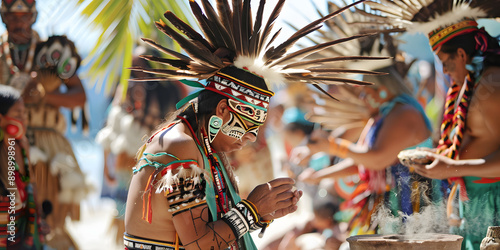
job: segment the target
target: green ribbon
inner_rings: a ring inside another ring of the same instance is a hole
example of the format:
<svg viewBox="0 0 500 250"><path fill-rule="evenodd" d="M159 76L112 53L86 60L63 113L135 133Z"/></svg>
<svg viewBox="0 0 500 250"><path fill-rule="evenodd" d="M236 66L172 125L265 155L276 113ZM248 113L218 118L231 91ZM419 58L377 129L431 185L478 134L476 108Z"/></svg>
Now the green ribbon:
<svg viewBox="0 0 500 250"><path fill-rule="evenodd" d="M176 108L179 109L187 103L194 99L194 98L198 97L201 91L201 90L187 96L179 101L176 105ZM196 88L205 88L205 86L199 82L195 81L185 80L180 80L180 82L188 86Z"/></svg>

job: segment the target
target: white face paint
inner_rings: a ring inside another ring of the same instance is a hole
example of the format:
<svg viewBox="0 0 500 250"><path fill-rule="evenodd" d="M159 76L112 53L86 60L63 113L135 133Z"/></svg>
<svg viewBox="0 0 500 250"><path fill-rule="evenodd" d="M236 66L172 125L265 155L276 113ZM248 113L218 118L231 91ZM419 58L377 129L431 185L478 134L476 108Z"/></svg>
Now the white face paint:
<svg viewBox="0 0 500 250"><path fill-rule="evenodd" d="M222 133L226 135L238 139L236 140L241 140L242 137L247 133L251 133L257 136L258 132L260 126L256 125L251 127L248 127L241 117L236 113L230 112L230 119L227 123L222 126L221 131Z"/></svg>

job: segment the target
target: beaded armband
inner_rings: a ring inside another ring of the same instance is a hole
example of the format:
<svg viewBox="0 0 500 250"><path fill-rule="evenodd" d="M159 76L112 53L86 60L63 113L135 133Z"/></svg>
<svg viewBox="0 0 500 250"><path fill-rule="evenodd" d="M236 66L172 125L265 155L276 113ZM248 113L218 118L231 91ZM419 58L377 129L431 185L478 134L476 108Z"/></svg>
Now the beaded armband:
<svg viewBox="0 0 500 250"><path fill-rule="evenodd" d="M149 166L154 167L155 171L151 174L146 185L143 196L143 219L151 223L152 219L152 209L151 205L152 191L153 187L156 187L156 193L160 193L164 192L170 204L169 210L174 215L186 210L206 203L205 196L205 190L207 179L210 175L200 168L197 162L193 160L182 160L175 156L167 153L159 153L155 154L147 153L143 153L144 157L140 159L145 161L146 163L134 168L134 173L141 171L144 167ZM161 156L166 156L176 159L166 164L158 162L152 159ZM157 181L157 175L162 176Z"/></svg>
<svg viewBox="0 0 500 250"><path fill-rule="evenodd" d="M180 166L176 169L179 169L178 173L172 174L172 169L164 169L156 192L165 192L165 195L169 203L169 207L168 211L174 216L184 211L206 204L205 190L207 182L206 177L208 176L203 169L199 168L197 164L191 164L187 166Z"/></svg>
<svg viewBox="0 0 500 250"><path fill-rule="evenodd" d="M166 192L166 197L169 202L169 207L168 211L174 216L184 211L206 204L206 200L205 193L206 182L202 174L198 179L189 177L185 179L180 177L177 184L173 184Z"/></svg>
<svg viewBox="0 0 500 250"><path fill-rule="evenodd" d="M230 226L233 232L237 238L241 238L245 233L255 231L255 230L267 227L269 222L260 221L260 217L256 208L250 201L246 200L242 200L233 208L223 215L222 219Z"/></svg>

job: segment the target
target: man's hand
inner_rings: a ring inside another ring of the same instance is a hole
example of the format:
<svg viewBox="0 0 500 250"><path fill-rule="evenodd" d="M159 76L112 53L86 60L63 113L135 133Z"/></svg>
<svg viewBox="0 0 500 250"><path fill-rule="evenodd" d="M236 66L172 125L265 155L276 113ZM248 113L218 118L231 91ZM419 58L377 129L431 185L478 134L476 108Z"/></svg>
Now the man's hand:
<svg viewBox="0 0 500 250"><path fill-rule="evenodd" d="M313 169L311 168L307 168L298 176L298 180L309 184L317 185L320 183L321 179L315 177L315 175L313 175L317 172Z"/></svg>
<svg viewBox="0 0 500 250"><path fill-rule="evenodd" d="M302 191L294 190L293 191L295 182L292 178L278 178L264 184L259 185L248 195L247 199L255 205L260 216L265 220L270 220L282 217L297 210L297 203L302 195Z"/></svg>
<svg viewBox="0 0 500 250"><path fill-rule="evenodd" d="M485 160L483 159L454 160L442 155L434 153L435 152L425 151L428 160L433 162L427 165L417 164L412 164L412 167L414 167L416 172L422 176L434 179L445 179L453 177L459 177L463 176L458 172L457 166L470 165L477 165L484 164Z"/></svg>

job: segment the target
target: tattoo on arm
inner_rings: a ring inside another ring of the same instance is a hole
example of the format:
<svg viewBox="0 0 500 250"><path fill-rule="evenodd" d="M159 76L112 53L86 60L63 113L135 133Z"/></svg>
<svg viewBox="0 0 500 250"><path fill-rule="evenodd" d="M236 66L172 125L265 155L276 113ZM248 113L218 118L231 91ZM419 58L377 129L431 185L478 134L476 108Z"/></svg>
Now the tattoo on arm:
<svg viewBox="0 0 500 250"><path fill-rule="evenodd" d="M183 244L185 246L196 244L197 248L201 250L202 248L199 241L203 238L208 237L209 234L212 234L212 240L213 244L210 249L222 249L223 245L230 246L234 239L229 241L225 240L215 229L214 224L204 219L203 219L202 215L209 212L208 206L203 209L199 215L194 215L190 209L189 211L191 215L193 226L195 230L196 235L198 235L198 230L196 226L198 224L195 222L200 220L204 223L197 223L207 227L208 230L205 234L201 235L194 241ZM231 234L226 238L231 239ZM206 245L205 248L206 250Z"/></svg>

